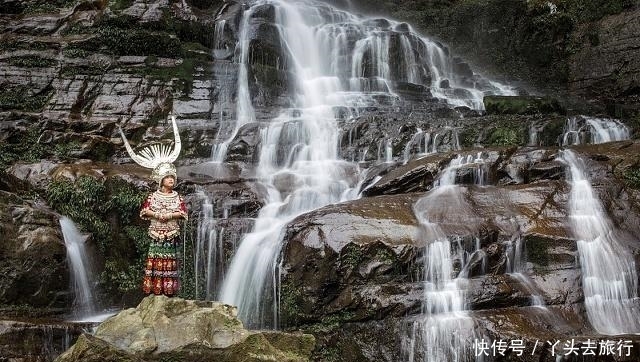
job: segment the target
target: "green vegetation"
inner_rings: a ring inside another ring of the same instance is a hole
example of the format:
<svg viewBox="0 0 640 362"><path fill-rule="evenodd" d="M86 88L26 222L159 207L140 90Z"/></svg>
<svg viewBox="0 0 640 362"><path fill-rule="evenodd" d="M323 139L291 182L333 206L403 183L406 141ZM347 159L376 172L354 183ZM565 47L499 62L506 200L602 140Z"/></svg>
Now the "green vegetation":
<svg viewBox="0 0 640 362"><path fill-rule="evenodd" d="M355 268L364 260L364 256L358 246L352 243L349 243L341 250L339 258L339 265L346 268L351 269Z"/></svg>
<svg viewBox="0 0 640 362"><path fill-rule="evenodd" d="M558 11L566 13L576 22L580 23L598 20L605 16L610 15L617 14L638 4L636 0L556 0L551 2L557 6ZM530 6L535 7L548 7L546 0L537 0L530 2Z"/></svg>
<svg viewBox="0 0 640 362"><path fill-rule="evenodd" d="M515 146L523 144L523 138L520 130L514 129L512 128L498 127L490 133L488 141L489 144L495 146Z"/></svg>
<svg viewBox="0 0 640 362"><path fill-rule="evenodd" d="M59 74L64 77L73 77L77 75L81 75L96 76L103 75L106 73L106 69L100 68L101 67L86 65L88 66L65 66L61 69Z"/></svg>
<svg viewBox="0 0 640 362"><path fill-rule="evenodd" d="M524 123L516 121L497 121L488 131L485 143L492 146L517 146L526 144L527 140L527 131Z"/></svg>
<svg viewBox="0 0 640 362"><path fill-rule="evenodd" d="M85 41L74 44L75 48L83 49L87 51L98 51L116 55L153 55L165 57L178 57L182 55L181 41L175 36L163 31L153 31L142 29L128 29L110 25L101 25L92 31L98 35Z"/></svg>
<svg viewBox="0 0 640 362"><path fill-rule="evenodd" d="M72 58L84 58L88 57L90 53L87 51L82 49L70 47L63 49L63 54L65 57Z"/></svg>
<svg viewBox="0 0 640 362"><path fill-rule="evenodd" d="M28 1L24 1L25 5L22 13L28 14L47 13L58 13L61 8L67 8L71 7L76 4L77 0L32 0Z"/></svg>
<svg viewBox="0 0 640 362"><path fill-rule="evenodd" d="M128 8L133 5L133 0L116 0L112 1L109 1L109 8L116 11L123 10Z"/></svg>
<svg viewBox="0 0 640 362"><path fill-rule="evenodd" d="M303 310L301 306L304 300L301 288L299 286L295 286L292 281L287 280L281 284L279 289L280 295L280 315L283 325L288 326L295 326L300 324L309 317Z"/></svg>
<svg viewBox="0 0 640 362"><path fill-rule="evenodd" d="M49 44L39 41L30 41L14 39L10 39L4 40L0 43L0 50L12 51L19 50L45 50L49 48Z"/></svg>
<svg viewBox="0 0 640 362"><path fill-rule="evenodd" d="M32 93L32 88L28 85L21 85L13 87L8 87L0 90L0 110L15 110L29 112L41 112L47 102L53 95L55 91L52 87L48 87L38 93Z"/></svg>
<svg viewBox="0 0 640 362"><path fill-rule="evenodd" d="M91 234L99 249L105 261L105 269L101 276L101 282L106 292L127 292L139 289L143 268L143 264L149 242L146 235L146 227L136 224L138 219L136 215L147 193L136 188L123 180L115 178L103 180L98 180L89 176L82 176L73 182L67 179L53 181L46 190L46 198L49 204L57 211L69 217L79 225L80 229Z"/></svg>
<svg viewBox="0 0 640 362"><path fill-rule="evenodd" d="M545 124L542 130L538 135L539 140L541 145L546 146L553 146L558 145L559 140L564 130L565 125L566 121L564 118L557 118L549 121Z"/></svg>
<svg viewBox="0 0 640 362"><path fill-rule="evenodd" d="M629 186L635 189L640 189L640 169L639 165L634 167L630 167L625 170L623 174L624 179Z"/></svg>
<svg viewBox="0 0 640 362"><path fill-rule="evenodd" d="M0 168L3 169L19 160L30 162L37 162L49 154L46 146L38 142L41 133L39 128L33 127L22 133L20 133L6 142L0 143Z"/></svg>
<svg viewBox="0 0 640 362"><path fill-rule="evenodd" d="M486 96L483 100L486 110L488 114L516 114L559 113L564 113L564 109L556 99L545 97L523 96Z"/></svg>
<svg viewBox="0 0 640 362"><path fill-rule="evenodd" d="M200 295L196 295L196 284L194 258L189 256L195 255L196 246L197 224L197 218L190 218L189 221L184 224L184 231L185 239L181 241L184 243L183 248L179 248L178 253L181 260L180 290L178 296L187 299L200 299L204 296L202 292L204 288L199 288ZM205 282L204 274L200 273L198 282L198 285L203 286ZM179 255L183 253L184 251L185 255Z"/></svg>
<svg viewBox="0 0 640 362"><path fill-rule="evenodd" d="M473 127L465 127L459 135L459 138L461 147L472 147L475 145L478 138L479 132L477 128Z"/></svg>
<svg viewBox="0 0 640 362"><path fill-rule="evenodd" d="M75 139L70 142L66 142L60 143L55 145L54 149L54 153L58 158L63 160L70 159L73 152L81 149L81 143Z"/></svg>

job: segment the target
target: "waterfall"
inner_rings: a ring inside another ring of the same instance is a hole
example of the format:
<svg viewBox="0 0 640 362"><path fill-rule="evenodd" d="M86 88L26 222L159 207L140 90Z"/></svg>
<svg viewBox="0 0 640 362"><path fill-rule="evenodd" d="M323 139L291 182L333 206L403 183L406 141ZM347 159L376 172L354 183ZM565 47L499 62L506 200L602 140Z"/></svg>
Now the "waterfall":
<svg viewBox="0 0 640 362"><path fill-rule="evenodd" d="M614 229L583 170L583 162L572 150L562 150L560 160L568 165L571 177L570 185L569 216L571 229L577 239L577 243L585 298L585 304L589 321L598 333L612 335L640 332L640 316L637 311L640 306L637 293L638 285L635 262L632 255L616 238Z"/></svg>
<svg viewBox="0 0 640 362"><path fill-rule="evenodd" d="M513 239L508 241L506 255L507 260L506 273L517 280L525 289L530 294L531 306L538 307L547 310L543 297L540 290L535 283L526 273L526 265L523 257L524 251L523 241L521 235L518 233Z"/></svg>
<svg viewBox="0 0 640 362"><path fill-rule="evenodd" d="M251 15L251 7L243 16L240 27L240 31L238 47L240 48L240 54L237 87L238 91L236 103L236 120L233 128L230 133L227 130L226 138L220 143L214 145L212 152L212 161L218 163L224 162L228 150L228 146L233 140L242 126L248 123L255 121L255 113L251 99L248 82L248 70L249 46L250 42L249 35L249 22ZM221 121L218 137L221 137L222 125Z"/></svg>
<svg viewBox="0 0 640 362"><path fill-rule="evenodd" d="M251 6L244 12L240 22L236 61L239 66L237 83L236 120L223 130L222 123L217 142L212 149L212 161L223 162L229 145L242 125L256 120L249 87L251 60L251 38L257 30L252 20L255 10L262 6L295 7L302 15L301 34L296 34L297 39L285 39L287 30L279 28L282 51L292 53L304 45L306 53L289 54L292 58L286 62L296 76L296 95L301 96L300 87L313 91L301 97L317 97L323 94L326 98L322 105L350 105L357 115L359 109L379 105L389 105L398 100L397 89L407 83L423 86L431 91L420 96L426 98L435 97L453 106L465 106L475 109L484 109L483 98L485 94L514 95L512 87L489 80L472 71L468 65L453 57L444 46L428 38L415 33L408 24L380 18L369 18L355 15L316 0L297 1L295 5L287 3L283 0L261 0L249 2ZM219 20L215 23L214 42L214 55L226 51L227 45L222 42L226 20ZM310 62L311 55L319 58ZM313 81L314 85L302 84Z"/></svg>
<svg viewBox="0 0 640 362"><path fill-rule="evenodd" d="M414 212L420 224L422 238L427 242L425 252L423 317L412 324L411 341L408 347L408 361L413 362L419 360L430 362L446 362L450 361L461 362L473 361L475 357L471 349L475 334L475 324L472 317L467 313L463 287L466 281L463 271L454 279L452 242L433 218L432 213L445 214L449 213L446 209L452 205L461 206L464 202L461 187L456 185L457 172L462 167L473 167L475 171L474 183L480 185L486 181L481 167L484 162L480 154L477 156L459 156L452 160L435 184L437 186L416 202ZM466 259L460 243L457 248L461 264L465 270Z"/></svg>
<svg viewBox="0 0 640 362"><path fill-rule="evenodd" d="M332 106L344 104L345 98L339 95L344 91L337 77L330 72L332 59L321 55L330 53L330 49L320 49L317 45L332 44L335 40L330 32L318 31L315 25L324 23L324 18L315 9L282 1L269 1L274 7L280 38L289 52L297 75L294 102L295 110L285 110L261 131L261 146L257 175L267 190L266 204L260 211L253 230L244 237L232 261L221 290L221 298L224 302L238 306L240 318L249 325L277 327L278 321L277 289L279 276L277 259L281 251L284 227L295 217L323 206L341 201L343 196L352 197L357 196L357 192L348 192L357 185L356 165L337 159L338 129Z"/></svg>
<svg viewBox="0 0 640 362"><path fill-rule="evenodd" d="M74 302L74 317L84 317L95 314L97 309L94 294L93 284L94 280L92 272L92 265L85 247L86 236L82 235L72 220L66 217L61 217L59 221L60 223L67 252L67 258L71 273L71 280L75 297Z"/></svg>
<svg viewBox="0 0 640 362"><path fill-rule="evenodd" d="M617 141L626 140L630 138L630 134L628 128L618 120L605 118L599 118L583 116L576 116L567 119L562 137L561 145L564 146L590 143L595 144Z"/></svg>
<svg viewBox="0 0 640 362"><path fill-rule="evenodd" d="M349 110L352 115L364 110L393 106L399 99L397 91L403 83L414 82L433 92L420 95L427 99L433 95L450 104L482 109L482 95L502 92L495 84L468 70L465 75L455 69L460 66L443 46L418 35L406 24L384 19L374 19L358 16L316 0L287 1L281 0L260 0L251 2L242 17L237 51L240 59L235 134L241 125L256 119L249 93L250 72L253 68L251 57L251 38L260 28L262 21L273 21L283 56L287 59L285 69L292 77L289 81L289 109L282 109L279 116L261 125L259 159L255 175L266 191L265 205L260 211L252 232L244 236L227 272L220 293L221 300L238 306L240 319L251 325L277 327L278 259L282 247L284 226L294 218L312 210L358 196L358 164L338 159L339 132L335 109ZM393 160L392 139L380 140L379 160L385 163ZM222 155L235 135L231 135L217 150L216 162L224 160ZM404 60L395 55L397 50L411 56ZM270 10L268 20L260 18L267 6Z"/></svg>

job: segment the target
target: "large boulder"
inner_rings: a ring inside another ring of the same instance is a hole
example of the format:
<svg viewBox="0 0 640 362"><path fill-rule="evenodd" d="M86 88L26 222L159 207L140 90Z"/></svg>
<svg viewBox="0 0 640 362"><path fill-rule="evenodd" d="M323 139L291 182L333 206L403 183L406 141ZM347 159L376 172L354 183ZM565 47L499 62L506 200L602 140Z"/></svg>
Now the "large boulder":
<svg viewBox="0 0 640 362"><path fill-rule="evenodd" d="M291 361L308 361L315 342L311 335L270 332L255 332L246 330L237 318L237 311L234 307L217 302L207 302L170 298L163 296L148 296L137 307L125 310L107 320L100 325L93 336L83 335L74 346L56 359L57 362L86 361L124 361L191 360L240 361L261 361L268 360Z"/></svg>

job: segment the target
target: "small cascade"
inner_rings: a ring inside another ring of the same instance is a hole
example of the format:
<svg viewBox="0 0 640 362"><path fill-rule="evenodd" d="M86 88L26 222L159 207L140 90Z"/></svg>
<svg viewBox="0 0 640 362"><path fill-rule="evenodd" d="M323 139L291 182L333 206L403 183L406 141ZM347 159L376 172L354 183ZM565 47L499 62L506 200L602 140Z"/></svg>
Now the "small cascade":
<svg viewBox="0 0 640 362"><path fill-rule="evenodd" d="M199 286L199 282L201 278L200 274L204 272L204 299L211 300L215 298L216 289L218 284L222 279L224 271L224 254L223 241L224 227L218 227L218 218L214 217L214 204L210 198L202 194L203 199L202 204L202 210L198 216L198 229L196 243L194 268L195 284L195 295L200 296Z"/></svg>
<svg viewBox="0 0 640 362"><path fill-rule="evenodd" d="M383 138L378 141L377 162L378 164L383 163L389 163L393 162L393 143L392 145L393 140L390 138Z"/></svg>
<svg viewBox="0 0 640 362"><path fill-rule="evenodd" d="M224 59L229 56L230 50L227 44L223 41L224 37L224 32L226 24L226 19L222 19L215 22L214 31L213 54L216 59Z"/></svg>
<svg viewBox="0 0 640 362"><path fill-rule="evenodd" d="M473 342L477 337L473 318L468 314L465 300L466 268L468 254L463 252L463 245L457 244L458 256L463 267L459 275L455 279L453 266L454 258L452 242L437 223L433 222L430 215L434 212L433 208L440 208L444 205L460 205L463 201L462 188L456 185L457 175L461 168L470 166L480 169L483 162L480 154L476 157L467 157L459 156L451 161L449 165L442 173L432 190L414 204L414 212L420 224L421 236L427 243L425 252L423 316L411 324L411 337L405 348L409 362L420 361L436 362L455 361L464 362L478 360L472 351ZM481 184L483 179L479 177L475 179Z"/></svg>
<svg viewBox="0 0 640 362"><path fill-rule="evenodd" d="M561 145L564 146L584 144L597 144L616 141L626 140L630 138L630 134L628 128L618 120L605 118L599 118L583 116L576 116L567 119L562 137Z"/></svg>
<svg viewBox="0 0 640 362"><path fill-rule="evenodd" d="M238 219L229 218L231 204L236 201L225 198L221 201L219 195L211 195L201 190L197 194L201 204L201 209L197 217L197 231L193 254L193 272L195 291L195 297L207 300L216 300L225 274L228 256L234 253L243 234L249 231L244 223L238 223Z"/></svg>
<svg viewBox="0 0 640 362"><path fill-rule="evenodd" d="M506 273L518 281L530 295L531 306L547 309L541 292L532 279L526 274L526 264L524 260L524 245L521 235L517 234L515 237L508 241L506 253L507 260Z"/></svg>
<svg viewBox="0 0 640 362"><path fill-rule="evenodd" d="M236 103L236 120L231 128L229 124L224 130L222 125L228 122L221 122L218 134L217 139L223 141L215 144L212 149L212 161L216 163L222 163L225 159L229 145L233 140L242 126L255 121L255 114L249 90L248 75L248 68L249 46L250 42L249 35L249 22L253 8L250 8L244 15L241 21L239 41L237 47L240 48L238 61L239 65L237 87L238 91Z"/></svg>
<svg viewBox="0 0 640 362"><path fill-rule="evenodd" d="M86 236L82 235L72 220L66 217L61 217L59 221L61 226L62 231L67 252L67 258L71 274L71 280L75 298L73 303L74 309L73 313L75 318L82 318L95 314L98 309L96 305L96 300L94 296L94 282L93 269L90 258L85 247Z"/></svg>
<svg viewBox="0 0 640 362"><path fill-rule="evenodd" d="M459 138L459 129L454 127L446 127L440 131L426 132L418 128L416 132L405 146L403 153L403 163L405 164L410 160L412 156L418 157L438 152L438 148L457 151L461 149ZM448 142L444 143L441 141L446 138Z"/></svg>
<svg viewBox="0 0 640 362"><path fill-rule="evenodd" d="M528 146L539 146L540 144L539 137L538 135L541 130L539 126L532 124L529 128L529 135Z"/></svg>
<svg viewBox="0 0 640 362"><path fill-rule="evenodd" d="M412 155L420 156L428 153L429 148L429 144L431 140L431 133L422 131L419 127L416 132L405 146L403 153L403 163L406 164L410 159Z"/></svg>
<svg viewBox="0 0 640 362"><path fill-rule="evenodd" d="M569 216L571 228L577 240L578 249L587 314L590 322L598 333L611 335L640 333L640 301L638 297L638 278L634 259L630 252L618 241L613 227L583 170L583 162L572 150L563 150L559 159L569 167L571 178L570 183Z"/></svg>

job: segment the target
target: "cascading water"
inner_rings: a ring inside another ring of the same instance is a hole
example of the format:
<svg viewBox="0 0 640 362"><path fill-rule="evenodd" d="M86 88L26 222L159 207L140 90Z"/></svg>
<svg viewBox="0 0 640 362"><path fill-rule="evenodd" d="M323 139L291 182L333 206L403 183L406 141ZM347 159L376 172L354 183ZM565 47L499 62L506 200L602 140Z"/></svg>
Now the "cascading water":
<svg viewBox="0 0 640 362"><path fill-rule="evenodd" d="M67 256L71 273L71 279L75 296L74 305L74 317L85 317L90 315L94 315L97 309L94 294L92 268L85 246L86 236L82 235L72 220L66 217L63 217L59 219L67 252Z"/></svg>
<svg viewBox="0 0 640 362"><path fill-rule="evenodd" d="M581 159L571 150L562 150L560 160L568 165L571 177L571 187L569 203L569 216L571 229L578 240L577 242L582 276L586 310L590 322L598 333L612 335L640 332L640 301L638 297L638 283L635 262L630 252L617 240L613 227L583 170Z"/></svg>
<svg viewBox="0 0 640 362"><path fill-rule="evenodd" d="M255 121L255 114L250 95L248 85L248 69L249 45L250 41L248 32L249 28L248 23L251 16L251 7L243 17L241 26L238 46L240 47L240 52L238 76L238 91L236 105L236 121L231 131L223 131L221 121L218 137L224 135L225 139L220 143L214 145L212 152L212 161L218 163L224 162L227 152L229 143L233 140L242 126L248 123Z"/></svg>
<svg viewBox="0 0 640 362"><path fill-rule="evenodd" d="M412 155L419 157L428 154L438 152L438 147L444 147L449 149L447 150L460 150L459 132L458 128L450 127L445 127L444 129L437 131L429 132L425 132L418 128L417 131L407 143L403 152L403 163L406 164L411 159ZM442 140L443 136L448 136L449 140L447 144L439 144L438 139Z"/></svg>
<svg viewBox="0 0 640 362"><path fill-rule="evenodd" d="M261 210L251 233L245 235L226 275L221 292L221 300L239 306L239 317L247 323L260 326L277 326L277 286L278 282L277 259L281 250L284 226L295 217L311 210L357 196L358 165L339 160L337 152L339 132L335 109L348 109L351 115L372 106L392 106L399 98L395 91L398 85L410 82L431 88L432 94L451 104L482 108L482 97L485 93L502 94L508 91L474 73L463 75L457 73L451 56L439 45L412 32L408 25L384 19L369 19L360 17L315 0L290 2L283 0L253 1L242 16L239 42L240 64L238 80L238 99L236 133L240 124L255 120L254 110L249 97L249 70L250 34L256 33L251 19L258 8L273 7L275 29L285 57L287 70L293 77L290 87L292 109L285 109L261 131L260 158L255 174L267 191L266 204ZM393 158L390 139L381 144L380 160L389 161ZM412 57L404 58L393 55L392 48ZM225 157L215 156L215 160L222 161ZM233 136L222 145L227 146Z"/></svg>
<svg viewBox="0 0 640 362"><path fill-rule="evenodd" d="M464 202L461 187L456 185L457 171L462 167L473 167L475 184L482 185L486 180L482 168L483 160L480 154L476 157L471 156L455 158L443 172L436 183L436 187L429 192L414 205L414 212L421 226L421 237L426 241L425 256L423 317L412 324L411 341L407 347L408 361L447 362L464 362L476 360L472 347L475 336L475 324L472 317L467 313L463 287L466 281L462 272L454 279L452 243L438 224L434 222L432 214L447 214L447 205L460 205ZM458 245L459 258L464 271L466 262L462 247Z"/></svg>
<svg viewBox="0 0 640 362"><path fill-rule="evenodd" d="M526 265L523 257L524 251L524 247L522 238L520 234L516 234L513 239L508 242L506 254L507 260L506 273L517 280L526 290L531 296L531 304L532 306L541 308L546 310L545 303L540 291L533 280L526 274Z"/></svg>
<svg viewBox="0 0 640 362"><path fill-rule="evenodd" d="M589 117L585 116L569 117L566 122L562 138L562 146L574 145L591 143L597 144L615 141L628 140L630 136L628 128L618 120L613 119Z"/></svg>
<svg viewBox="0 0 640 362"><path fill-rule="evenodd" d="M269 2L274 6L281 39L289 51L298 77L296 86L297 93L294 101L296 112L286 110L261 131L262 145L257 172L259 178L268 191L266 206L261 209L252 232L245 236L233 259L221 292L221 300L239 306L239 316L247 323L261 326L268 325L277 326L278 307L276 302L277 296L277 260L282 244L284 226L296 216L329 204L341 201L344 194L353 197L354 193L347 192L357 183L356 167L352 164L339 160L337 156L338 130L332 107L341 98L336 95L342 90L338 78L327 73L331 60L321 56L322 52L327 50L312 45L332 43L327 33L319 31L309 23L321 24L325 19L314 9L279 1ZM268 282L272 288L265 287Z"/></svg>

